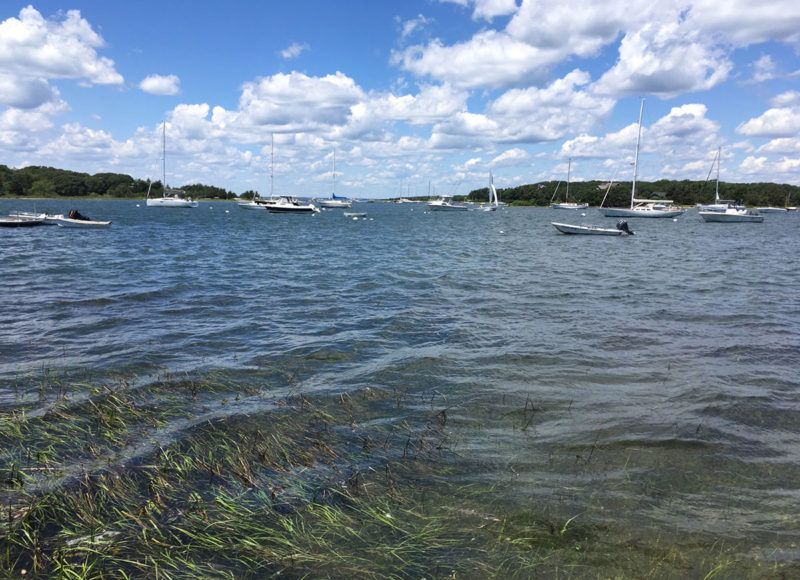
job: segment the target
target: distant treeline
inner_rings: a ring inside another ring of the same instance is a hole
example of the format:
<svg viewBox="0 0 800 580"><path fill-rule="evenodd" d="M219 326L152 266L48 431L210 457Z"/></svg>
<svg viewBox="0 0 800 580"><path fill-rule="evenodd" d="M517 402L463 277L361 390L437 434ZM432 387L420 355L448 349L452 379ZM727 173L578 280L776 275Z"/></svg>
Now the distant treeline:
<svg viewBox="0 0 800 580"><path fill-rule="evenodd" d="M719 198L740 201L749 206L779 206L790 205L791 200L800 201L800 187L786 184L766 183L719 183ZM645 182L637 181L636 197L640 199L653 198L672 199L676 204L691 206L698 202L705 203L713 202L716 184L712 181L660 180L653 182ZM632 182L614 182L609 191L607 182L596 181L572 182L569 187L569 200L584 202L594 206L599 206L608 191L605 206L627 207L630 203ZM566 182L548 181L535 184L522 185L514 188L498 189L499 201L514 205L548 205L558 185L556 200L564 201L566 193ZM485 202L489 199L488 187L469 192L466 198L470 201Z"/></svg>
<svg viewBox="0 0 800 580"><path fill-rule="evenodd" d="M19 169L12 169L0 164L0 196L22 197L26 196L50 198L59 197L92 197L123 198L142 198L146 196L150 182L133 178L127 174L107 173L99 173L93 175L48 167L32 166ZM233 193L217 187L198 184L181 186L187 195L195 199L231 199L237 196ZM153 181L149 195L159 197L163 194L163 184L159 181Z"/></svg>

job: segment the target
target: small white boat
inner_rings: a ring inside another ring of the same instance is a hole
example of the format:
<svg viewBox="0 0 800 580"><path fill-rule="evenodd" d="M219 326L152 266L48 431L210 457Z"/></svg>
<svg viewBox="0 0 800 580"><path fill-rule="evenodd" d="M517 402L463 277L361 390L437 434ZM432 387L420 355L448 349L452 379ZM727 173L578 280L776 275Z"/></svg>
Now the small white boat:
<svg viewBox="0 0 800 580"><path fill-rule="evenodd" d="M352 205L352 201L344 197L336 196L335 193L335 171L336 173L335 163L336 157L334 148L333 155L332 184L332 193L330 198L324 199L318 199L317 201L322 208L330 209L341 208L350 208Z"/></svg>
<svg viewBox="0 0 800 580"><path fill-rule="evenodd" d="M738 209L735 207L729 207L724 212L714 211L702 211L698 214L707 222L736 223L746 222L755 223L762 223L764 218L758 211L750 209Z"/></svg>
<svg viewBox="0 0 800 580"><path fill-rule="evenodd" d="M237 206L241 209L248 210L267 210L271 202L264 200L260 198L254 198L256 199L245 201L241 201L237 202Z"/></svg>
<svg viewBox="0 0 800 580"><path fill-rule="evenodd" d="M569 201L569 191L571 167L571 158L569 158L568 167L568 174L565 199L565 202L553 202L558 189L558 183L551 199L551 208L565 210L576 210L588 208L588 203L573 202Z"/></svg>
<svg viewBox="0 0 800 580"><path fill-rule="evenodd" d="M48 215L46 219L48 223L54 224L60 227L71 228L79 228L92 229L105 228L111 226L111 221L100 221L92 220L88 217L81 214L76 210L72 209L66 218L64 215Z"/></svg>
<svg viewBox="0 0 800 580"><path fill-rule="evenodd" d="M331 198L317 200L320 206L320 207L328 209L341 208L349 208L352 206L352 202L348 198L339 197L334 194L332 194Z"/></svg>
<svg viewBox="0 0 800 580"><path fill-rule="evenodd" d="M724 200L719 198L719 179L721 156L721 148L720 146L710 169L713 170L715 163L717 168L716 177L715 196L714 203L710 204L704 204L698 203L696 204L698 211L705 212L713 211L724 212L730 207L734 207L737 209L745 209L745 206L738 204L732 200Z"/></svg>
<svg viewBox="0 0 800 580"><path fill-rule="evenodd" d="M618 236L625 232L629 235L635 235L628 227L627 222L622 220L617 223L616 228L606 228L594 225L577 225L555 222L551 222L554 227L563 234L584 235L595 235Z"/></svg>
<svg viewBox="0 0 800 580"><path fill-rule="evenodd" d="M183 190L177 189L171 189L166 187L166 135L165 130L166 124L164 121L162 132L162 146L163 150L162 159L163 177L162 184L164 188L162 197L150 197L150 192L152 183L149 184L146 199L146 207L152 207L189 208L194 208L198 206L198 202L192 200L191 197L185 197Z"/></svg>
<svg viewBox="0 0 800 580"><path fill-rule="evenodd" d="M45 224L44 217L33 216L29 215L16 215L10 215L6 217L0 217L0 227L4 227L8 228L15 227L31 227L43 225Z"/></svg>
<svg viewBox="0 0 800 580"><path fill-rule="evenodd" d="M489 198L488 205L482 205L478 208L482 211L488 212L492 211L496 211L499 205L499 200L498 196L497 191L493 183L493 176L490 170Z"/></svg>
<svg viewBox="0 0 800 580"><path fill-rule="evenodd" d="M453 203L453 196L442 196L437 200L428 202L428 206L431 211L468 211L468 206Z"/></svg>
<svg viewBox="0 0 800 580"><path fill-rule="evenodd" d="M280 196L274 203L269 205L268 210L271 213L286 213L307 214L311 214L321 211L313 204L304 204L299 202L290 196Z"/></svg>
<svg viewBox="0 0 800 580"><path fill-rule="evenodd" d="M54 218L53 220L58 227L75 228L96 229L109 227L112 222L107 221L83 220L62 217L58 218Z"/></svg>
<svg viewBox="0 0 800 580"><path fill-rule="evenodd" d="M367 214L366 212L343 212L344 217L360 218L364 218L368 215Z"/></svg>
<svg viewBox="0 0 800 580"><path fill-rule="evenodd" d="M756 209L760 214L767 213L785 213L788 211L787 208L776 207L770 206L765 207L757 207Z"/></svg>

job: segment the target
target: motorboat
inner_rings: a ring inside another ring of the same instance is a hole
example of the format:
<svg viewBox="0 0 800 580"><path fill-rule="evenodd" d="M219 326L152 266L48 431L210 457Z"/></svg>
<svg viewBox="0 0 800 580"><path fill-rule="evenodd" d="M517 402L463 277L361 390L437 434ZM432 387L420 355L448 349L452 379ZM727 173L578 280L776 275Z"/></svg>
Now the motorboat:
<svg viewBox="0 0 800 580"><path fill-rule="evenodd" d="M60 227L71 228L97 229L109 227L112 221L101 221L93 220L88 217L81 214L76 210L72 209L67 216L57 215L47 216L46 220Z"/></svg>
<svg viewBox="0 0 800 580"><path fill-rule="evenodd" d="M307 204L301 203L293 198L294 197L283 195L285 196L279 196L276 201L268 206L268 211L271 213L281 213L312 214L320 211L314 204L310 203Z"/></svg>
<svg viewBox="0 0 800 580"><path fill-rule="evenodd" d="M769 206L765 207L757 207L756 209L760 214L769 213L786 213L789 209L778 207Z"/></svg>
<svg viewBox="0 0 800 580"><path fill-rule="evenodd" d="M630 208L606 208L602 207L598 210L606 217L618 217L665 218L676 217L682 215L685 211L685 209L674 206L672 200L646 199L636 199L636 184L641 135L642 115L643 111L644 99L642 99L641 104L638 125L638 134L634 162L634 171L632 183L631 198Z"/></svg>
<svg viewBox="0 0 800 580"><path fill-rule="evenodd" d="M588 208L588 203L573 202L569 200L569 190L571 166L571 157L568 163L568 173L566 189L565 202L552 202L558 190L558 183L551 199L551 208L565 210L576 210Z"/></svg>
<svg viewBox="0 0 800 580"><path fill-rule="evenodd" d="M149 184L146 199L146 207L152 207L189 208L194 208L198 206L198 202L193 201L191 197L186 197L184 191L180 189L166 188L166 133L165 129L166 125L164 121L162 133L162 147L163 151L162 158L163 178L162 183L164 187L163 193L161 197L150 197L152 182Z"/></svg>
<svg viewBox="0 0 800 580"><path fill-rule="evenodd" d="M731 206L722 212L718 211L700 211L699 214L705 222L721 222L725 223L740 222L744 222L759 223L763 222L764 218L757 210L749 209L741 209Z"/></svg>
<svg viewBox="0 0 800 580"><path fill-rule="evenodd" d="M595 235L618 236L624 233L634 236L634 232L629 229L627 222L620 220L617 224L615 228L606 228L594 225L577 225L554 222L550 222L558 231L565 234L582 235Z"/></svg>
<svg viewBox="0 0 800 580"><path fill-rule="evenodd" d="M468 211L468 206L453 203L453 196L442 196L437 200L428 202L428 206L431 211Z"/></svg>

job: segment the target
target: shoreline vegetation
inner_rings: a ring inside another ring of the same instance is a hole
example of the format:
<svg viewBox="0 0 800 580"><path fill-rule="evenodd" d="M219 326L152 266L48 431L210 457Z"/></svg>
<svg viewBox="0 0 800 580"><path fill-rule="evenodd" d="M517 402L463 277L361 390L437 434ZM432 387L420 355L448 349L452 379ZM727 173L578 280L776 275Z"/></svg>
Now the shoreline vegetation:
<svg viewBox="0 0 800 580"><path fill-rule="evenodd" d="M469 424L440 394L420 391L391 392L369 387L336 394L305 395L291 392L292 377L270 372L261 385L244 375L160 376L141 383L133 377L105 378L48 374L20 378L15 384L16 403L0 410L0 511L0 577L125 578L260 578L277 576L327 578L467 578L596 577L633 578L789 577L800 572L795 563L763 559L749 542L700 530L690 533L656 527L629 527L623 514L609 521L599 506L538 499L518 487L512 465L507 466L508 479L480 477L498 469L471 455L463 442L477 430L502 428L524 435L540 413L551 412L510 396L484 396L484 425ZM579 468L591 470L593 448ZM404 418L386 422L387 408ZM292 393L275 395L268 383Z"/></svg>
<svg viewBox="0 0 800 580"><path fill-rule="evenodd" d="M151 182L123 174L109 173L87 174L47 167L35 166L13 169L0 164L0 199L96 199L133 200L145 198ZM720 197L740 201L748 206L766 206L789 207L792 198L800 199L800 186L772 183L728 183L720 182ZM670 199L680 206L694 207L696 203L712 203L714 198L714 188L708 181L662 180L651 182L637 180L637 197L642 198L655 198ZM570 199L587 203L591 206L599 206L608 190L605 207L627 207L630 202L631 183L622 181L610 183L601 181L570 182ZM560 181L547 181L497 190L501 202L514 206L548 206ZM187 196L204 201L233 201L243 199L252 199L256 192L248 191L239 194L217 187L198 184L189 184L181 187ZM489 198L488 188L481 188L464 195L453 195L456 201L482 202ZM150 193L153 197L161 197L164 187L161 181L153 181ZM410 195L407 199L425 202L432 197ZM374 201L394 201L394 198Z"/></svg>

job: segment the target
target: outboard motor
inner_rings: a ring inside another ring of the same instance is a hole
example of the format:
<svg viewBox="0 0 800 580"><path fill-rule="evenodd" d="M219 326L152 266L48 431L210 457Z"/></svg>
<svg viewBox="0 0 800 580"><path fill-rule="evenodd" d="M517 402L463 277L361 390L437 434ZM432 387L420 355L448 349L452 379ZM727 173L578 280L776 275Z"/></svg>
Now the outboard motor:
<svg viewBox="0 0 800 580"><path fill-rule="evenodd" d="M628 226L627 221L623 220L621 220L616 224L616 228L621 231L629 235L634 235L634 232L630 230Z"/></svg>
<svg viewBox="0 0 800 580"><path fill-rule="evenodd" d="M69 213L69 217L70 219L86 221L91 221L90 218L79 213L76 209L72 209Z"/></svg>

